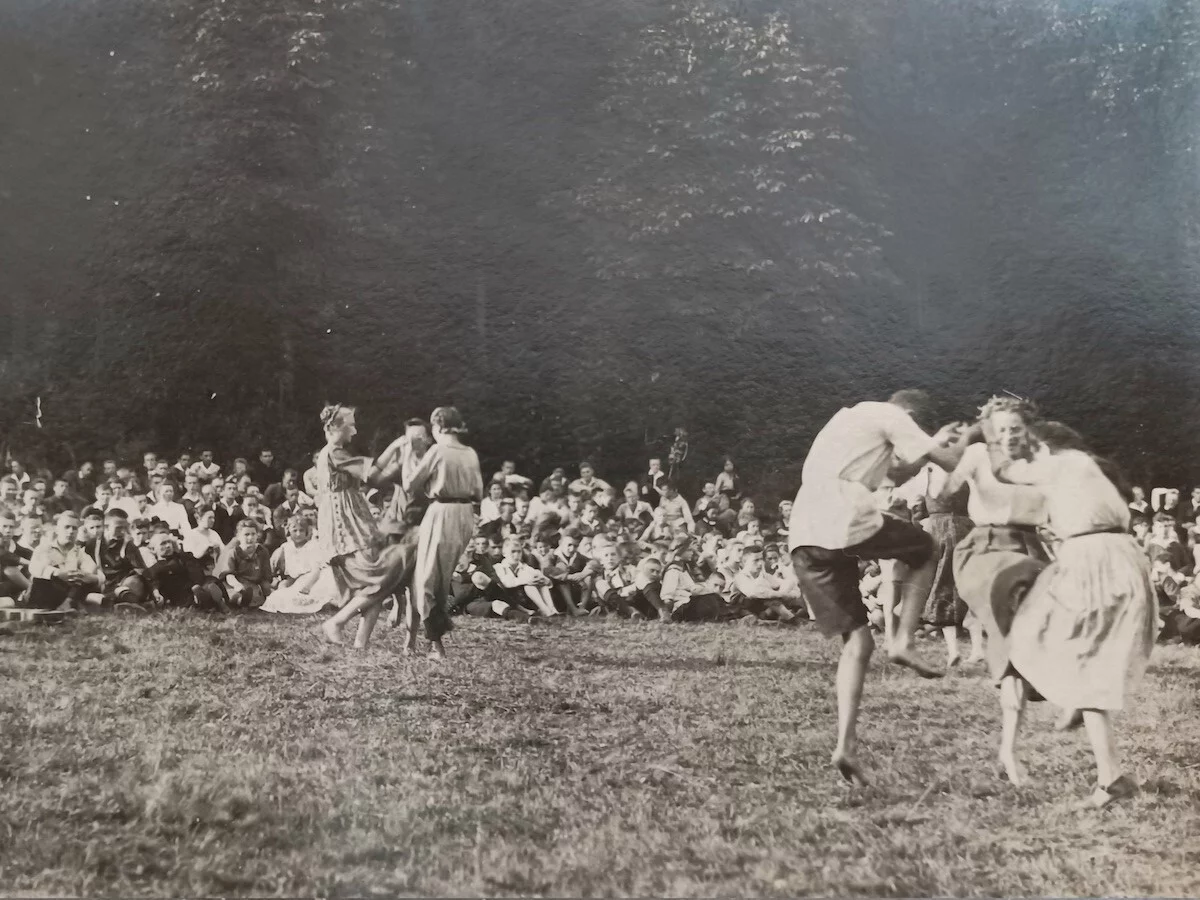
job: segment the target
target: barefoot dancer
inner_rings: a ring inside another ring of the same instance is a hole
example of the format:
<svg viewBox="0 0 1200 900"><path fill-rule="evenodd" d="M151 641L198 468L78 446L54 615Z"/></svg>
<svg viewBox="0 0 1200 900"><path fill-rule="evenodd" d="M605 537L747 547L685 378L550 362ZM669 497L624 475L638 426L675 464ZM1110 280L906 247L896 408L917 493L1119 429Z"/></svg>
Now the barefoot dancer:
<svg viewBox="0 0 1200 900"><path fill-rule="evenodd" d="M1015 397L994 397L980 410L980 421L972 430L972 437L983 435L987 442L969 446L958 466L942 486L941 496L953 496L965 484L969 485L968 513L975 526L954 550L954 577L957 590L987 634L986 655L991 675L999 683L1002 718L1002 734L998 760L1012 784L1022 784L1025 776L1015 757L1014 746L1028 694L1027 685L1011 666L1009 658L1009 627L1016 608L1048 560L1036 527L1045 521L1043 497L1036 489L999 483L993 471L1001 465L1030 455L1029 424L1035 413L1032 405Z"/></svg>
<svg viewBox="0 0 1200 900"><path fill-rule="evenodd" d="M1036 425L1034 430L1047 452L1032 461L1015 462L999 471L1001 479L1039 486L1045 494L1050 527L1059 540L1054 561L1040 575L1014 616L1010 633L1012 663L1033 688L1063 709L1083 713L1066 719L1067 725L1084 724L1097 765L1097 785L1087 802L1101 808L1138 790L1135 783L1123 774L1113 735L1110 713L1119 710L1144 673L1157 633L1157 601L1147 558L1128 531L1130 511L1123 498L1073 430L1056 422Z"/></svg>
<svg viewBox="0 0 1200 900"><path fill-rule="evenodd" d="M936 563L932 538L922 528L882 513L871 494L888 477L900 482L914 474L928 460L950 470L958 463L964 448L957 425L947 425L931 438L913 420L928 407L928 398L922 391L900 391L886 403L865 402L840 410L817 435L806 459L789 526L789 547L797 578L823 632L841 635L844 645L837 671L838 738L832 761L847 781L865 782L856 759L856 725L865 674L874 645L859 587L859 559L895 559L896 598L902 603L900 632L887 649L889 658L927 677L938 677L913 653L913 636L930 589ZM895 456L905 464L903 470L891 467Z"/></svg>
<svg viewBox="0 0 1200 900"><path fill-rule="evenodd" d="M414 503L420 497L428 497L428 507L420 525L415 570L408 610L409 633L406 650L411 653L416 647L418 625L424 628L425 637L431 642L430 657L440 659L446 655L440 639L451 628L447 607L453 573L475 530L473 504L482 500L483 482L479 461L475 450L463 444L459 438L468 429L455 407L438 407L430 417L435 445L427 451L416 468L403 477L403 490Z"/></svg>
<svg viewBox="0 0 1200 900"><path fill-rule="evenodd" d="M402 585L409 574L413 552L411 540L385 545L362 489L363 484L378 477L379 467L368 458L352 456L346 448L356 431L354 408L336 404L324 407L321 417L328 443L317 456L316 468L321 490L318 496L318 524L319 538L342 608L321 626L326 639L333 643L344 643L340 630L356 613L362 616L354 646L361 649L366 647L384 601Z"/></svg>

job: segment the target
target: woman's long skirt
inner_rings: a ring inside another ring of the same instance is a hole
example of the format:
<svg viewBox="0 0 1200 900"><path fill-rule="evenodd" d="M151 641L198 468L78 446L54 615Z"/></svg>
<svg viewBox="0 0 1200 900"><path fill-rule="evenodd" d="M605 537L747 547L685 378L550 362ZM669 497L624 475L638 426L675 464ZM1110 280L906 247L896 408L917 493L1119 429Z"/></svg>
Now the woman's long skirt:
<svg viewBox="0 0 1200 900"><path fill-rule="evenodd" d="M980 620L987 635L987 659L991 675L998 680L1010 672L1010 630L1016 610L1049 560L1035 529L1027 526L997 526L981 525L976 527L955 547L953 571L958 592L974 615Z"/></svg>
<svg viewBox="0 0 1200 900"><path fill-rule="evenodd" d="M1146 556L1131 535L1112 533L1100 533L1069 538L1059 546L1055 560L1040 575L1014 616L1010 632L1012 665L1032 687L1056 705L1066 709L1120 710L1144 674L1157 632L1157 601Z"/></svg>
<svg viewBox="0 0 1200 900"><path fill-rule="evenodd" d="M971 519L949 513L933 513L920 524L934 538L938 556L932 587L922 615L922 622L938 627L961 626L968 609L957 588L954 573L954 556L956 545L972 531Z"/></svg>
<svg viewBox="0 0 1200 900"><path fill-rule="evenodd" d="M415 569L408 613L409 632L415 632L419 622L428 641L438 640L451 629L448 607L452 586L452 575L475 530L473 506L468 503L444 503L433 501L429 506L421 522L417 544Z"/></svg>

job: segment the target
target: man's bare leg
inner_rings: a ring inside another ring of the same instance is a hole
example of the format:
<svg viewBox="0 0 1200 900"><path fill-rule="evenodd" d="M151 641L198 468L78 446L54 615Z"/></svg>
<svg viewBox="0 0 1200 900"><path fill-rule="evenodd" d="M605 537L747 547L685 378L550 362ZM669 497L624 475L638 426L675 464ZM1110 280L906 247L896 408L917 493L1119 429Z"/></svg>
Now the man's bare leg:
<svg viewBox="0 0 1200 900"><path fill-rule="evenodd" d="M920 624L922 613L931 588L936 570L936 557L932 556L925 564L918 568L914 568L899 560L895 562L896 595L901 605L899 627L892 643L887 648L889 660L912 669L924 678L937 678L943 675L920 660L914 649L914 636Z"/></svg>
<svg viewBox="0 0 1200 900"><path fill-rule="evenodd" d="M899 588L898 583L891 581L884 581L879 587L879 598L881 602L881 612L883 621L884 643L885 652L890 650L895 644L896 621L895 606Z"/></svg>
<svg viewBox="0 0 1200 900"><path fill-rule="evenodd" d="M831 760L844 779L854 784L865 785L866 780L857 762L857 721L867 667L875 645L868 626L862 626L843 636L844 644L837 671L836 684L838 715L837 744Z"/></svg>

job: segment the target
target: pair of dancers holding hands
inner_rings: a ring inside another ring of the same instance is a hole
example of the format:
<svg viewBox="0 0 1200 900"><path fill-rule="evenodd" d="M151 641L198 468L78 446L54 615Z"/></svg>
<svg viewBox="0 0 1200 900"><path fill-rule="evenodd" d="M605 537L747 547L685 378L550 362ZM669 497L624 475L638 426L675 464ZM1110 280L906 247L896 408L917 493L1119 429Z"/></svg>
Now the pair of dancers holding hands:
<svg viewBox="0 0 1200 900"><path fill-rule="evenodd" d="M300 594L309 589L324 575L331 585L339 611L321 626L322 636L331 643L344 644L342 629L355 616L361 617L354 646L365 649L387 598L407 594L406 621L408 631L405 652L415 652L420 631L430 643L430 658L445 658L442 636L451 629L447 609L451 575L474 530L473 505L482 499L483 482L477 453L460 440L467 427L455 407L440 407L431 414L428 431L422 420L409 420L405 433L374 459L353 455L348 448L357 431L355 408L339 404L326 405L320 417L327 442L316 458L318 527L323 565L294 587ZM372 513L365 494L365 486L383 487L394 483L399 487L381 527ZM406 520L409 504L425 508L419 528L413 528Z"/></svg>
<svg viewBox="0 0 1200 900"><path fill-rule="evenodd" d="M894 595L902 602L900 627L887 649L890 659L930 678L939 676L913 652L913 640L940 554L933 537L917 526L879 511L872 495L887 479L899 485L931 462L947 472L940 491L949 495L967 487L973 530L954 547L954 572L959 592L988 634L988 661L1001 689L1002 729L999 763L1008 779L1019 785L1027 779L1015 749L1026 700L1047 698L1064 709L1061 728L1085 725L1097 763L1097 784L1087 802L1100 807L1129 795L1136 787L1122 771L1114 743L1111 717L1143 674L1154 641L1155 602L1146 559L1127 532L1129 511L1115 484L1111 466L1088 452L1081 437L1066 425L1040 421L1032 404L1014 397L993 397L974 424L951 423L930 436L917 424L929 415L929 399L922 391L900 391L885 403L868 401L840 410L817 436L806 460L789 530L789 547L798 580L822 630L844 641L837 674L838 736L832 762L847 781L865 782L857 757L857 721L866 670L874 645L858 586L858 562L865 559L893 559ZM1054 535L1054 562L1043 541L1045 527Z"/></svg>

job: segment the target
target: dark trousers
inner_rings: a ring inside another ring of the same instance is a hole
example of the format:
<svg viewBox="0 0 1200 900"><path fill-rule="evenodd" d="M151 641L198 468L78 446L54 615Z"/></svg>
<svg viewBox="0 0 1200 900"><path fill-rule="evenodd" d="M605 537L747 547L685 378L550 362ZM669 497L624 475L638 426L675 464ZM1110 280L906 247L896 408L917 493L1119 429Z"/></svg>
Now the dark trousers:
<svg viewBox="0 0 1200 900"><path fill-rule="evenodd" d="M1163 613L1165 625L1159 639L1167 639L1178 636L1184 644L1192 646L1200 645L1200 619L1194 619L1187 616L1180 610L1170 610Z"/></svg>
<svg viewBox="0 0 1200 900"><path fill-rule="evenodd" d="M89 588L85 585L70 584L57 578L46 579L36 578L31 581L29 596L26 606L37 609L56 610L68 600L78 604L84 604Z"/></svg>
<svg viewBox="0 0 1200 900"><path fill-rule="evenodd" d="M674 621L684 622L721 621L732 617L737 614L724 600L718 593L693 595L688 602L675 610L671 616Z"/></svg>

